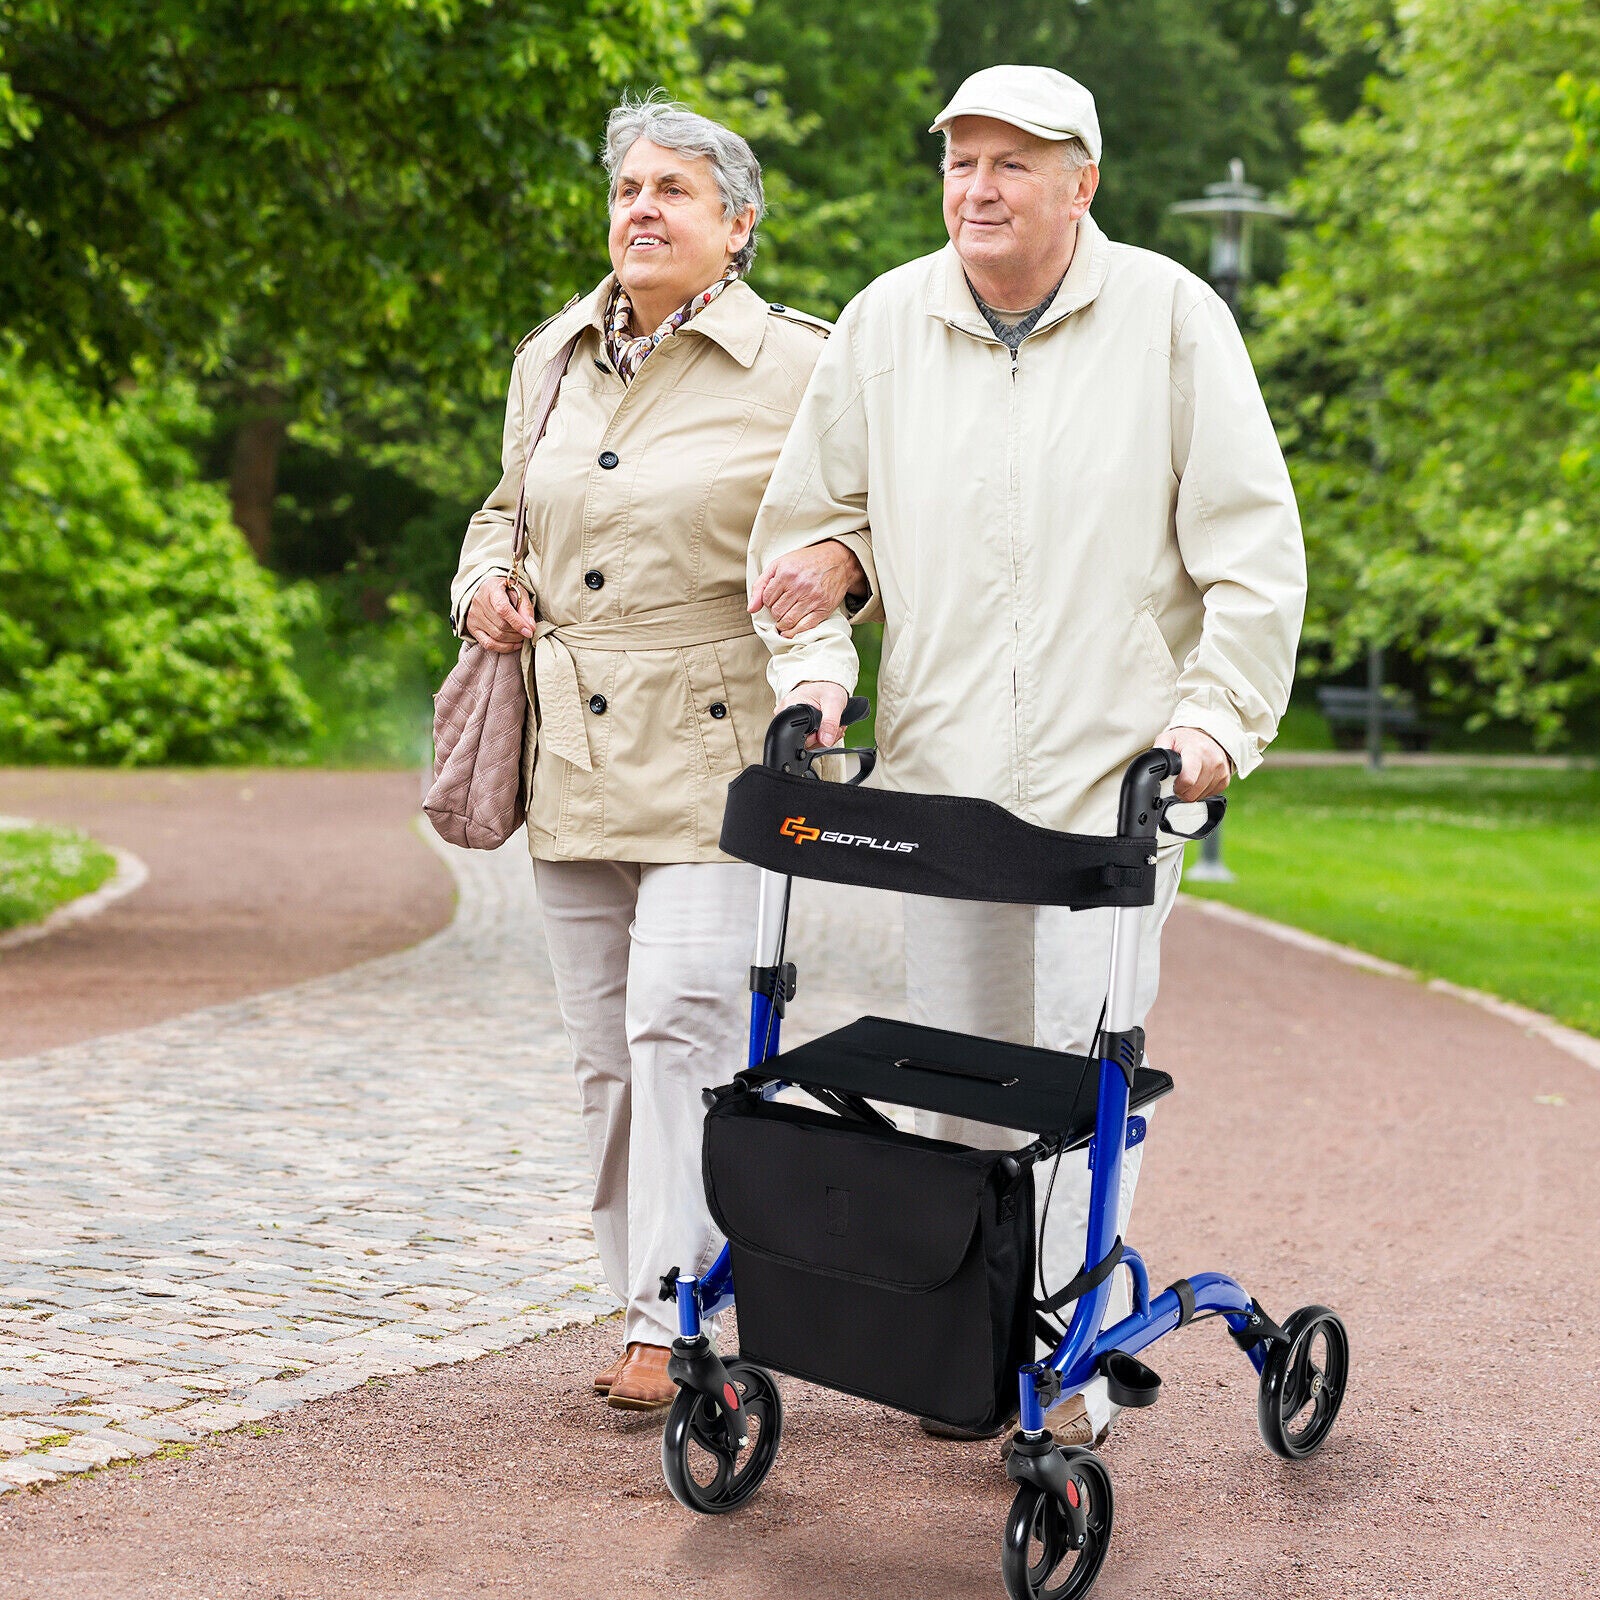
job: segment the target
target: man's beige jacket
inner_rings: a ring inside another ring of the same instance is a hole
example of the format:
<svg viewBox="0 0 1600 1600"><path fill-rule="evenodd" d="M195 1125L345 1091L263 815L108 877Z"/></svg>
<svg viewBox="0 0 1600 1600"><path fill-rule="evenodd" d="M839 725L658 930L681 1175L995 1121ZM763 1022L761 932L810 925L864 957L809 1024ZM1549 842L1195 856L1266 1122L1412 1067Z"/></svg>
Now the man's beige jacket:
<svg viewBox="0 0 1600 1600"><path fill-rule="evenodd" d="M510 570L514 517L527 447L528 415L546 362L576 331L583 330L526 482L530 548L523 576L540 616L538 638L522 652L532 705L522 775L529 794L528 839L535 858L683 862L724 859L717 846L727 785L743 766L757 761L774 702L764 677L768 658L748 615L745 581L749 536L762 495L824 340L828 325L768 305L744 282L736 282L654 351L626 387L606 361L600 322L614 281L610 278L541 327L518 351L509 388L500 483L469 525L452 591L452 621L459 633L472 595L485 576Z"/></svg>
<svg viewBox="0 0 1600 1600"><path fill-rule="evenodd" d="M764 499L751 547L751 576L789 549L851 533L870 546L873 599L855 620L885 620L876 717L882 780L888 787L985 797L1052 829L1112 833L1124 765L1175 723L1211 733L1242 775L1257 765L1287 703L1304 603L1304 550L1291 482L1244 345L1226 305L1198 278L1162 256L1114 243L1085 215L1069 271L1050 308L1014 358L979 312L953 246L881 276L846 308L820 359ZM787 642L762 612L757 627L774 655L768 676L780 697L808 679L855 686L858 664L843 613Z"/></svg>

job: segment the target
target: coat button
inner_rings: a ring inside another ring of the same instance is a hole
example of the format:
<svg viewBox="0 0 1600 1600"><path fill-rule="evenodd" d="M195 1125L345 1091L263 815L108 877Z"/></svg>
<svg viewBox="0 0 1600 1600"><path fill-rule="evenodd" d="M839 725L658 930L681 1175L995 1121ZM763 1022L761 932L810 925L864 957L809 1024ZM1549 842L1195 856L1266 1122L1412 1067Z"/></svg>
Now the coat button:
<svg viewBox="0 0 1600 1600"><path fill-rule="evenodd" d="M589 590L598 590L602 588L604 583L603 574L597 570L590 570L585 572L583 581Z"/></svg>
<svg viewBox="0 0 1600 1600"><path fill-rule="evenodd" d="M709 708L709 715L714 719L724 719L727 715L727 708L725 704L721 702L715 702Z"/></svg>
<svg viewBox="0 0 1600 1600"><path fill-rule="evenodd" d="M609 470L618 466L620 457L613 451L607 449L598 456L598 463L601 468Z"/></svg>
<svg viewBox="0 0 1600 1600"><path fill-rule="evenodd" d="M781 303L774 302L769 304L772 311L782 313L787 311L788 307Z"/></svg>
<svg viewBox="0 0 1600 1600"><path fill-rule="evenodd" d="M594 366L603 373L610 373L610 368L606 362L597 357L594 360Z"/></svg>
<svg viewBox="0 0 1600 1600"><path fill-rule="evenodd" d="M604 714L607 709L607 700L603 695L595 694L588 702L590 711L597 715Z"/></svg>

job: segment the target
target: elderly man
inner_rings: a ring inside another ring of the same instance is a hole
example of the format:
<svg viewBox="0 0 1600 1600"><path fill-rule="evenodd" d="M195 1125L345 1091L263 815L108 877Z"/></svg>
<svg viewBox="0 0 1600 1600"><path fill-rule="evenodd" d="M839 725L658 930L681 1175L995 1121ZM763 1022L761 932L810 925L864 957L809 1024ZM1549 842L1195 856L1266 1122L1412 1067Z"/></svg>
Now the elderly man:
<svg viewBox="0 0 1600 1600"><path fill-rule="evenodd" d="M751 607L772 654L769 678L782 703L811 702L824 713L820 743L832 743L858 668L847 616L885 621L877 720L881 781L894 788L985 797L1051 829L1112 834L1123 768L1140 750L1163 744L1183 755L1178 797L1198 801L1256 767L1287 703L1304 600L1304 554L1292 487L1245 348L1229 310L1204 282L1164 257L1109 241L1090 216L1102 149L1094 101L1085 88L1052 69L1001 65L970 76L932 126L946 135L943 197L949 247L883 275L847 306L819 361L764 498L751 543ZM906 920L907 1007L916 1022L1085 1054L1091 1049L1107 973L1111 913L920 900ZM1050 1204L1040 1274L1055 1289L1083 1265L1089 1175L1081 1153L1062 1162ZM1165 847L1141 943L1140 1020L1157 995L1160 931L1176 896L1183 857L1177 844ZM1101 1439L1115 1411L1099 1379L1051 1425L1063 1443ZM1020 1142L1012 1131L926 1115L920 1131L985 1147ZM1141 1149L1125 1162L1119 1231L1126 1232ZM1107 1316L1126 1315L1125 1282Z"/></svg>

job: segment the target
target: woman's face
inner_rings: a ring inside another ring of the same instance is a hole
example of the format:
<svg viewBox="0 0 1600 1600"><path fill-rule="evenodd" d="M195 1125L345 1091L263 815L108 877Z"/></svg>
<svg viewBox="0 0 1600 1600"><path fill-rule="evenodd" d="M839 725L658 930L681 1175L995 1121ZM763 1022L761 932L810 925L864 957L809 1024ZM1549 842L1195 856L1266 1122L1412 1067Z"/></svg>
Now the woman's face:
<svg viewBox="0 0 1600 1600"><path fill-rule="evenodd" d="M745 245L754 222L753 210L729 220L726 216L710 159L682 154L640 138L630 147L619 170L609 229L609 250L613 267L638 312L651 308L643 320L652 328L678 306L722 276L733 256Z"/></svg>

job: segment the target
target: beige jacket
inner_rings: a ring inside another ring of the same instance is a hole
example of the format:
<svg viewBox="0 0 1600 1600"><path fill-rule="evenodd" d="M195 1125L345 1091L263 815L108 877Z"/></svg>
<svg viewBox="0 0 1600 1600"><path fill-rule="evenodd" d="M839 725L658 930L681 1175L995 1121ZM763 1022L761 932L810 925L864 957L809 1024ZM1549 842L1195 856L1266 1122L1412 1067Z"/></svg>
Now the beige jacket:
<svg viewBox="0 0 1600 1600"><path fill-rule="evenodd" d="M1304 600L1304 549L1291 484L1245 348L1227 307L1202 281L1164 257L1111 242L1086 215L1066 281L1014 360L978 311L953 247L885 274L848 305L826 346L766 494L751 546L751 575L786 550L850 532L870 541L873 600L855 619L885 618L876 721L886 786L985 797L1052 829L1112 833L1123 767L1174 722L1210 732L1242 775L1257 765L1287 703ZM762 613L757 624L774 657L768 676L780 696L807 679L855 685L858 665L843 615L786 642Z"/></svg>
<svg viewBox="0 0 1600 1600"><path fill-rule="evenodd" d="M509 390L500 483L469 525L450 599L457 632L479 582L510 567L513 522L526 449L525 425L544 365L575 331L584 329L527 479L529 553L523 575L540 615L539 636L523 653L534 715L524 753L530 849L536 858L687 862L722 859L717 844L727 784L744 765L757 761L774 702L765 680L767 656L746 612L746 549L761 496L825 338L828 325L767 304L744 282L736 282L655 351L626 388L606 362L600 322L614 279L608 278L535 332L518 351Z"/></svg>

